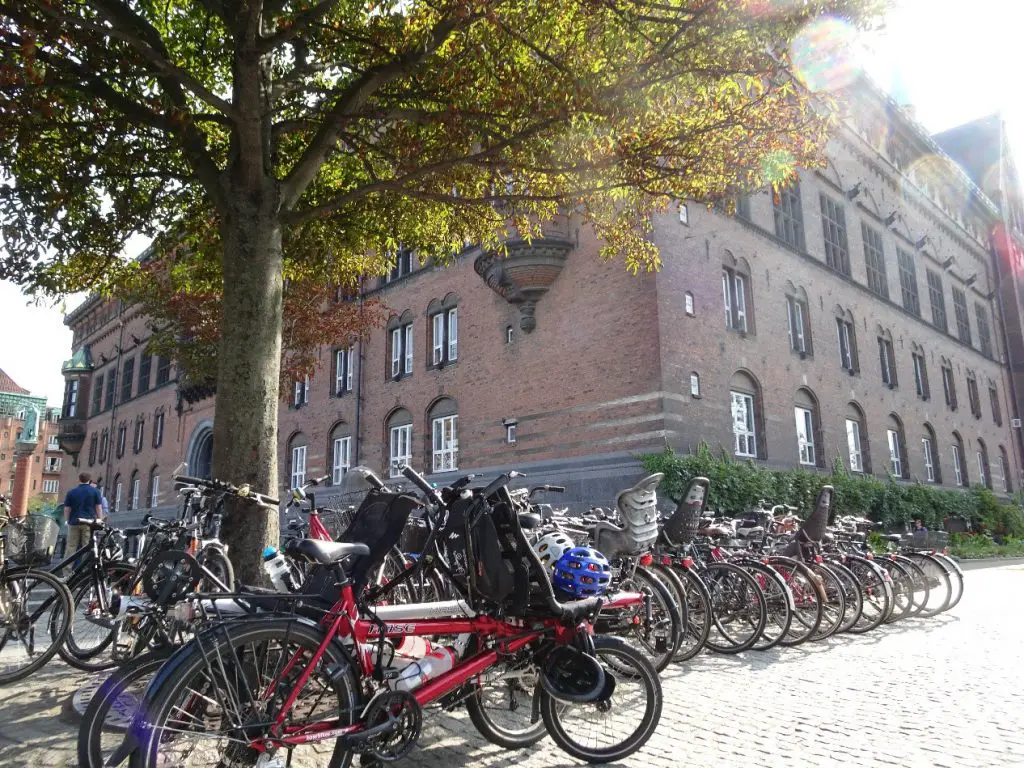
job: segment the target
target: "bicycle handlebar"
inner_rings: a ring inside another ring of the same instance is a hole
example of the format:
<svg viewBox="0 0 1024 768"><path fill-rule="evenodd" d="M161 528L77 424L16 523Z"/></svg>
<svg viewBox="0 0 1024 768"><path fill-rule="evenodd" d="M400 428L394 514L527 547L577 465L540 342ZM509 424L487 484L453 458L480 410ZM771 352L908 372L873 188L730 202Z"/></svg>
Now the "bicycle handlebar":
<svg viewBox="0 0 1024 768"><path fill-rule="evenodd" d="M199 478L183 475L174 475L173 480L177 483L185 483L211 490L228 492L241 498L249 499L266 506L280 506L280 500L271 496L258 493L249 489L248 486L237 487L230 483L214 479Z"/></svg>
<svg viewBox="0 0 1024 768"><path fill-rule="evenodd" d="M410 465L405 465L401 471L403 476L419 488L427 497L430 502L440 507L444 507L444 502L438 491L429 484L422 475L417 472Z"/></svg>

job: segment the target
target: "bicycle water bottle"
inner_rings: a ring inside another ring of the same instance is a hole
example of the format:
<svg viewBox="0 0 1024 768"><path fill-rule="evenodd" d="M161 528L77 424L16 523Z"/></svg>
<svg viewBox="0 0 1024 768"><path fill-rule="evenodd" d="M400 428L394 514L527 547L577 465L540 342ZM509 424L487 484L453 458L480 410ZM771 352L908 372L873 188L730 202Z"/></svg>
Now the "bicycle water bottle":
<svg viewBox="0 0 1024 768"><path fill-rule="evenodd" d="M455 655L453 650L447 647L439 646L423 657L420 661L409 664L391 684L395 690L412 691L432 679L437 678L453 668L455 661Z"/></svg>
<svg viewBox="0 0 1024 768"><path fill-rule="evenodd" d="M274 547L268 546L263 552L263 567L275 589L280 592L288 592L293 591L294 587L292 580L291 568L285 556Z"/></svg>

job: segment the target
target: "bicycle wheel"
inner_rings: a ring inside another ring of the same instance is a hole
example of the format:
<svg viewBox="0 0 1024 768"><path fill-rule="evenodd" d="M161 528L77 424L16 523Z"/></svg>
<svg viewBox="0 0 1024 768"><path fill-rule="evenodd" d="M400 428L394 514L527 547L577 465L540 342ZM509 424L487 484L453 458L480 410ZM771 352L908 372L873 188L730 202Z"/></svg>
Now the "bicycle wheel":
<svg viewBox="0 0 1024 768"><path fill-rule="evenodd" d="M768 557L769 564L780 573L790 589L794 600L794 614L789 631L779 644L788 647L794 647L812 638L820 627L827 597L820 581L806 565L794 559L781 556Z"/></svg>
<svg viewBox="0 0 1024 768"><path fill-rule="evenodd" d="M788 632L793 618L793 607L794 603L792 593L782 576L770 566L759 562L743 559L734 562L746 570L754 577L765 596L767 613L765 627L757 641L751 648L755 650L768 650L778 645Z"/></svg>
<svg viewBox="0 0 1024 768"><path fill-rule="evenodd" d="M913 608L914 585L910 572L892 556L876 558L876 562L887 572L892 580L893 598L892 607L889 616L885 618L885 623L893 623L907 617Z"/></svg>
<svg viewBox="0 0 1024 768"><path fill-rule="evenodd" d="M885 572L874 562L863 557L848 555L846 561L847 567L853 572L859 583L862 597L862 611L859 619L849 631L857 634L867 632L879 626L891 612L893 593Z"/></svg>
<svg viewBox="0 0 1024 768"><path fill-rule="evenodd" d="M901 554L892 555L903 567L908 572L910 579L910 604L907 614L908 618L918 616L928 603L930 589L928 579L923 570L915 561Z"/></svg>
<svg viewBox="0 0 1024 768"><path fill-rule="evenodd" d="M815 563L808 566L820 581L825 593L825 599L822 603L822 617L818 628L812 636L812 640L823 640L838 632L843 623L845 612L845 593L843 584L831 567L821 563Z"/></svg>
<svg viewBox="0 0 1024 768"><path fill-rule="evenodd" d="M171 655L171 649L162 649L139 656L117 670L105 681L93 696L83 716L78 735L77 749L80 768L103 768L106 762L122 744L130 722L141 706L146 687L153 676Z"/></svg>
<svg viewBox="0 0 1024 768"><path fill-rule="evenodd" d="M133 566L115 563L105 566L100 585L95 584L95 576L91 573L73 589L73 621L66 641L59 650L61 658L71 666L84 671L98 671L116 666L117 662L105 653L117 635L119 624L129 617L115 617L111 611L103 612L98 591L104 589L107 605L112 608L129 595L134 585L136 572Z"/></svg>
<svg viewBox="0 0 1024 768"><path fill-rule="evenodd" d="M826 561L829 567L840 581L843 587L845 607L844 617L837 632L847 632L859 620L863 606L863 600L860 589L860 585L855 576L844 564L837 559Z"/></svg>
<svg viewBox="0 0 1024 768"><path fill-rule="evenodd" d="M537 670L528 652L520 654L489 668L476 680L473 694L466 699L467 710L473 724L481 735L490 742L506 749L520 749L532 746L544 738L548 734L543 720L533 718L533 702L537 685Z"/></svg>
<svg viewBox="0 0 1024 768"><path fill-rule="evenodd" d="M964 583L964 574L957 562L947 555L941 552L935 552L931 554L946 570L950 581L952 593L945 610L948 611L955 607L960 601L963 595Z"/></svg>
<svg viewBox="0 0 1024 768"><path fill-rule="evenodd" d="M946 610L951 602L953 589L949 574L944 566L934 556L923 553L908 553L904 553L922 569L927 580L928 588L928 599L926 604L918 614L921 617L926 618L934 616Z"/></svg>
<svg viewBox="0 0 1024 768"><path fill-rule="evenodd" d="M216 627L183 647L147 692L148 710L136 717L131 728L140 745L131 753L130 768L255 765L260 754L249 744L267 735L274 711L282 705L323 639L322 630L299 621L285 618L254 620ZM329 644L294 704L288 720L289 728L334 720L339 728L356 723L361 707L359 689L352 667L339 644ZM306 748L299 764L325 765L329 768L348 768L353 754L340 740ZM288 664L297 657L300 663Z"/></svg>
<svg viewBox="0 0 1024 768"><path fill-rule="evenodd" d="M208 546L200 554L197 561L208 570L230 591L235 589L235 575L233 566L226 554L219 548L212 546ZM204 578L200 585L200 591L218 592L223 590L220 586L208 578Z"/></svg>
<svg viewBox="0 0 1024 768"><path fill-rule="evenodd" d="M544 724L555 743L568 754L590 763L606 763L624 759L641 748L653 734L660 719L662 707L662 691L658 674L645 656L617 637L594 636L596 657L603 662L606 676L614 680L614 691L610 698L587 704L571 704L557 700L542 689L540 696L540 709Z"/></svg>
<svg viewBox="0 0 1024 768"><path fill-rule="evenodd" d="M707 588L694 570L678 566L656 566L657 572L665 577L666 583L673 582L677 594L681 595L681 605L685 605L685 623L683 635L679 648L672 658L675 663L684 662L696 656L705 646L711 627L710 597Z"/></svg>
<svg viewBox="0 0 1024 768"><path fill-rule="evenodd" d="M712 563L705 567L700 576L707 587L711 600L711 628L706 645L716 652L732 654L750 649L762 635L767 618L767 607L764 594L755 580L745 571L737 566L727 563Z"/></svg>
<svg viewBox="0 0 1024 768"><path fill-rule="evenodd" d="M681 644L684 626L680 610L667 586L649 570L638 566L633 573L615 584L615 589L644 593L650 600L649 621L644 606L640 605L630 608L599 612L594 628L599 632L616 635L625 639L647 657L660 673L669 664Z"/></svg>
<svg viewBox="0 0 1024 768"><path fill-rule="evenodd" d="M10 683L27 677L47 663L65 642L70 626L72 613L70 592L62 581L50 573L27 567L16 567L0 572L0 684Z"/></svg>

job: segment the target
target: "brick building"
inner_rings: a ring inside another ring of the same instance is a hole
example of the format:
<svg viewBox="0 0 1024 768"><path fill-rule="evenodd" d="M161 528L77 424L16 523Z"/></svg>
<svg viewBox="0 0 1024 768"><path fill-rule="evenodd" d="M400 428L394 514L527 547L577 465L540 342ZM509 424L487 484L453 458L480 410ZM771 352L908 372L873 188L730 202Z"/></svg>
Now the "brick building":
<svg viewBox="0 0 1024 768"><path fill-rule="evenodd" d="M1001 209L907 114L867 82L849 92L854 116L829 142L827 168L801 172L799 182L776 196L764 191L737 198L735 215L688 202L657 219L653 234L665 263L657 274L630 276L620 263L601 262L594 234L569 216L547 224L542 237L527 242L511 236L507 259L469 247L443 271L402 252L390 276L365 281L363 296L379 295L393 316L361 343L322 348L317 375L296 385L280 414L280 488L327 473L335 480L357 462L391 475L403 461L431 473L520 469L533 481L568 484L570 501L608 503L614 491L640 473L637 454L669 446L686 451L703 442L767 466L826 469L839 460L852 471L952 487L982 482L1003 493L1020 484L1020 452L1010 425L1020 411L1011 395L992 236L1001 221ZM212 398L191 404L176 391L173 365L145 359L145 319L116 304L92 299L67 317L75 332L75 357L64 369L92 406L61 426L82 442L79 463L101 468L109 489L121 484L122 509L165 502L164 492L149 496L150 480L185 459L193 473L208 469ZM151 443L156 414L163 413L163 442ZM150 378L143 393L134 383L143 369Z"/></svg>
<svg viewBox="0 0 1024 768"><path fill-rule="evenodd" d="M34 445L25 445L31 451L27 479L29 500L38 498L47 503L55 503L60 499L63 486L60 481L66 458L57 441L59 409L46 407L46 398L32 396L29 391L15 383L7 374L0 370L0 494L9 495L14 491L18 444L22 434L28 409L35 409L37 416L36 430L38 438Z"/></svg>

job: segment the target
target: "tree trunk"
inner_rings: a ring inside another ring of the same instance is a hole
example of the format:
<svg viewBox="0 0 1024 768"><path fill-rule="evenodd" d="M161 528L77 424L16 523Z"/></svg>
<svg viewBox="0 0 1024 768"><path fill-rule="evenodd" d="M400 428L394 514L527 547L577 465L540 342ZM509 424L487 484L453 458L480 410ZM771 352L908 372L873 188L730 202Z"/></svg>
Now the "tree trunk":
<svg viewBox="0 0 1024 768"><path fill-rule="evenodd" d="M281 229L276 188L270 183L254 194L234 194L230 202L231 210L222 223L224 285L213 440L213 476L238 485L248 483L254 490L276 496L278 488L277 439L282 326L283 263ZM266 546L279 544L279 516L276 510L268 510L244 503L228 503L222 533L239 580L253 585L262 582L261 553Z"/></svg>

